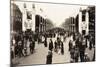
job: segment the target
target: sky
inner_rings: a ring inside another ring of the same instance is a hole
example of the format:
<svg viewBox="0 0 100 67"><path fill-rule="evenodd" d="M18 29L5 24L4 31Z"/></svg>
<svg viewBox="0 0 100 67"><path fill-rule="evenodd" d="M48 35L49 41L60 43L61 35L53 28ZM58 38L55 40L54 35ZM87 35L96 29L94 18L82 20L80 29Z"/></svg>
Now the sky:
<svg viewBox="0 0 100 67"><path fill-rule="evenodd" d="M79 12L80 6L82 9L86 9L88 7L86 6L75 5L71 5L65 4L67 5L63 4L58 4L44 3L39 3L35 2L37 3L33 2L26 2L18 1L14 1L15 4L18 5L18 6L20 9L22 13L24 9L23 8L23 4L25 3L27 7L27 8L30 12L32 10L31 6L32 8L32 4L35 4L35 11L33 11L37 14L40 14L46 18L48 18L52 21L55 26L58 26L64 22L66 18L72 17L76 17L76 16ZM42 11L39 10L42 9Z"/></svg>

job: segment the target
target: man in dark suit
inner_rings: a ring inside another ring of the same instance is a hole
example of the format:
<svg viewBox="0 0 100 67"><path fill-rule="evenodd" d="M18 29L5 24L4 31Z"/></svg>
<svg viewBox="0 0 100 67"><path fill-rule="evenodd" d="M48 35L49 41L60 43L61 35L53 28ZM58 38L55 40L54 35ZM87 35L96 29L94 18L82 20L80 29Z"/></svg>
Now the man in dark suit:
<svg viewBox="0 0 100 67"><path fill-rule="evenodd" d="M52 64L52 51L48 51L48 54L46 58L46 64Z"/></svg>
<svg viewBox="0 0 100 67"><path fill-rule="evenodd" d="M53 49L53 44L52 39L50 39L49 46L49 50L52 51Z"/></svg>
<svg viewBox="0 0 100 67"><path fill-rule="evenodd" d="M79 46L80 58L81 62L84 62L84 60L85 48L86 44L84 40L79 40Z"/></svg>

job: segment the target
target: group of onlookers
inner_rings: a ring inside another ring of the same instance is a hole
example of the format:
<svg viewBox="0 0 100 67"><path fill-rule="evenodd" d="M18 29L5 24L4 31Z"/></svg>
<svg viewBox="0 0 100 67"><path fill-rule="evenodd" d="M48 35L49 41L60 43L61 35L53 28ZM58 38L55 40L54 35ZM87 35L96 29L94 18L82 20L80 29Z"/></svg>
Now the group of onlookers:
<svg viewBox="0 0 100 67"><path fill-rule="evenodd" d="M31 37L33 36L24 36L23 34L19 34L19 35L14 36L11 41L11 57L12 59L17 57L21 58L19 57L25 57L31 54L33 54L35 46L35 42L34 38Z"/></svg>
<svg viewBox="0 0 100 67"><path fill-rule="evenodd" d="M95 45L94 41L95 41L93 37L92 36L88 36L82 35L78 34L80 35L74 35L70 36L69 45L68 43L69 48L68 51L69 49L71 61L69 62L79 62L79 58L80 58L80 62L83 62L90 61L90 58L89 58L87 53L85 52L86 48L89 48L90 51ZM17 57L21 58L19 57L25 57L29 55L34 53L35 45L35 41L33 37L31 36L33 35L25 35L27 36L20 34L12 38L11 43L11 57L12 59ZM59 55L64 55L64 48L67 48L65 47L64 46L63 41L61 39L63 38L58 37L57 38L55 33L56 40L54 41L53 42L52 37L50 38L49 43L48 45L47 38L49 37L45 36L44 37L44 42L43 40L44 46L45 47L49 48L48 49L48 54L46 58L46 64L50 64L52 63L53 51ZM66 40L66 36L63 37L64 41ZM94 56L93 59L95 58ZM94 55L95 57L95 54Z"/></svg>
<svg viewBox="0 0 100 67"><path fill-rule="evenodd" d="M75 35L71 37L74 39L70 39L69 44L69 49L71 57L71 62L79 62L79 58L80 58L80 62L85 62L88 61L86 62L90 61L90 59L88 55L88 53L86 53L86 49L87 47L90 51L95 45L95 44L93 40L94 40L92 36L90 36L80 35L76 36Z"/></svg>

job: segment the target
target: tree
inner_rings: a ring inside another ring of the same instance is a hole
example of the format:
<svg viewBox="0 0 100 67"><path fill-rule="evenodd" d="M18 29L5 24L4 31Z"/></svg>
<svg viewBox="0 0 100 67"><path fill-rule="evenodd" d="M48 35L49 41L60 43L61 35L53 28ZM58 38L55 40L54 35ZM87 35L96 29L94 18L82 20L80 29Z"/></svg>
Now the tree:
<svg viewBox="0 0 100 67"><path fill-rule="evenodd" d="M46 30L52 29L54 26L53 22L49 19L47 18L45 19L46 23Z"/></svg>

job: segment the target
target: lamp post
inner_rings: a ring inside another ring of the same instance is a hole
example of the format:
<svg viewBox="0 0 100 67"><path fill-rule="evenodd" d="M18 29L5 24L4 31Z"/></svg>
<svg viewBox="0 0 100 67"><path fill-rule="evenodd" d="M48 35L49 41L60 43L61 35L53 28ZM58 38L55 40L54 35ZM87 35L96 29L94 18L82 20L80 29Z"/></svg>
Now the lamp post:
<svg viewBox="0 0 100 67"><path fill-rule="evenodd" d="M23 15L22 19L23 17L22 22L22 30L25 31L26 29L26 13L27 9L26 4L25 2L23 5L24 9L23 7Z"/></svg>

